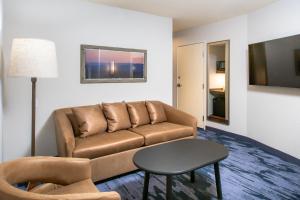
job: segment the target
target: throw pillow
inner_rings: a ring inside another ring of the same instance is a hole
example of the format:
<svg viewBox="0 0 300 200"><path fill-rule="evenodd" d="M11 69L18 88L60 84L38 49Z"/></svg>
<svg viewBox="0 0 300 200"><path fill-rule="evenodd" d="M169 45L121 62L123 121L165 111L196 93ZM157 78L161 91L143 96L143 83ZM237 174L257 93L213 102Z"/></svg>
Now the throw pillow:
<svg viewBox="0 0 300 200"><path fill-rule="evenodd" d="M114 132L118 130L127 129L131 127L131 124L129 116L127 109L126 103L122 102L123 103L102 103L103 110L105 115L107 119L108 125L108 132Z"/></svg>
<svg viewBox="0 0 300 200"><path fill-rule="evenodd" d="M127 103L127 106L131 122L132 126L132 128L135 128L142 125L149 124L150 122L149 113L148 113L146 105L144 101L140 101L138 102L133 102Z"/></svg>
<svg viewBox="0 0 300 200"><path fill-rule="evenodd" d="M88 106L72 108L73 114L75 115L77 122L79 126L79 129L81 133L80 137L85 137L99 133L103 133L106 131L107 127L107 122L102 111L100 106L99 105L95 105L93 106Z"/></svg>
<svg viewBox="0 0 300 200"><path fill-rule="evenodd" d="M148 110L151 121L151 124L154 124L162 122L167 121L167 119L162 103L158 101L146 101L147 110Z"/></svg>

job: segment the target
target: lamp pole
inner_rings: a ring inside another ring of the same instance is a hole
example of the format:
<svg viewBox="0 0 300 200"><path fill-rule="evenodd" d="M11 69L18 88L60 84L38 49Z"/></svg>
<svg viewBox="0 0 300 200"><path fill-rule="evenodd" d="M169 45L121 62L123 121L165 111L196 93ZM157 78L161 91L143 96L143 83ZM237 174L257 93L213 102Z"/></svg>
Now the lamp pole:
<svg viewBox="0 0 300 200"><path fill-rule="evenodd" d="M32 117L31 122L32 120L31 127L31 135L32 133L31 140L31 156L35 156L35 128L36 112L36 85L37 79L36 77L32 77L31 79L32 85Z"/></svg>

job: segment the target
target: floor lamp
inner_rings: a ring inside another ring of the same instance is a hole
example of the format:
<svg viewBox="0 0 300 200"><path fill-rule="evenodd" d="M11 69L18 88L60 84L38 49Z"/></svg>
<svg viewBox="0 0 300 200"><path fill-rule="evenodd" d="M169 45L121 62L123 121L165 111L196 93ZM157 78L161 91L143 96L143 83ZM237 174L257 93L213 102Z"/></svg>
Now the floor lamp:
<svg viewBox="0 0 300 200"><path fill-rule="evenodd" d="M26 77L31 78L32 86L32 95L31 134L31 156L35 156L35 124L36 116L35 118L36 110L36 88L37 78L53 78L58 76L57 67L56 53L55 44L50 41L38 39L14 39L13 41L11 55L11 60L9 70L9 75L16 77Z"/></svg>

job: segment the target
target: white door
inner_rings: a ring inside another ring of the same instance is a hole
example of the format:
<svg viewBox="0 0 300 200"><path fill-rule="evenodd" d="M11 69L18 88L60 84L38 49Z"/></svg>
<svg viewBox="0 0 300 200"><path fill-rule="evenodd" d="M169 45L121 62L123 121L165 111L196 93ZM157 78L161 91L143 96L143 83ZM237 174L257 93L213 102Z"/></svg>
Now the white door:
<svg viewBox="0 0 300 200"><path fill-rule="evenodd" d="M192 115L197 118L198 123L198 127L204 128L204 101L205 97L204 86L204 43L198 43L200 44L195 44L183 46L177 48L177 108Z"/></svg>

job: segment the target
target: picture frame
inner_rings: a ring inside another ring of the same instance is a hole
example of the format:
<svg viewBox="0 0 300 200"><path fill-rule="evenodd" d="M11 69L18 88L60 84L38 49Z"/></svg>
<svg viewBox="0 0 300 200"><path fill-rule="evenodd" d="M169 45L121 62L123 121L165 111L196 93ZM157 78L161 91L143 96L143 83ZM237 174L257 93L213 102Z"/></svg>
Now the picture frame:
<svg viewBox="0 0 300 200"><path fill-rule="evenodd" d="M216 73L225 73L225 61L216 61Z"/></svg>
<svg viewBox="0 0 300 200"><path fill-rule="evenodd" d="M147 82L147 50L135 49L112 47L103 46L87 45L80 45L81 62L80 79L81 84L94 83L119 83L142 82Z"/></svg>

